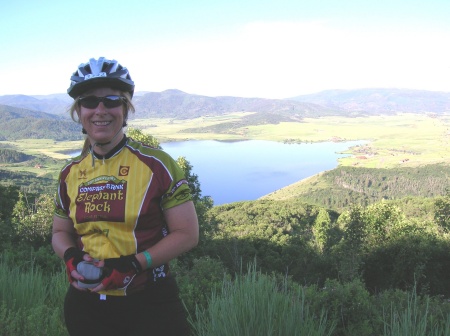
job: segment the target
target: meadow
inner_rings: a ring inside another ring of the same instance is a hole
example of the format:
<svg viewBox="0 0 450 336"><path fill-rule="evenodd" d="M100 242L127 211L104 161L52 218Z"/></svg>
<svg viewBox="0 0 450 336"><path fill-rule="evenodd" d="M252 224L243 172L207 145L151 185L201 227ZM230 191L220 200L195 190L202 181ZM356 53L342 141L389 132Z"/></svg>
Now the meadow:
<svg viewBox="0 0 450 336"><path fill-rule="evenodd" d="M221 116L214 116L183 120L166 118L136 119L129 120L129 125L155 137L164 148L164 142L198 140L236 141L241 140L265 140L296 143L307 142L368 140L368 146L352 148L348 151L349 157L340 159L339 165L372 168L412 167L429 164L446 163L450 161L449 132L450 116L442 116L410 114L400 114L392 116L346 117L336 117L306 118L300 122L281 122L277 124L247 125L243 124L228 131L212 132L210 126L225 125L231 122L238 122L250 112L237 112ZM0 141L0 147L11 148L32 155L44 155L57 160L70 158L68 153L81 149L82 141L56 141L49 139L24 139L19 141ZM53 175L59 170L59 164L45 166L40 168L28 167L18 164L2 164L0 168L11 170L24 170L41 175L49 173ZM202 127L209 131L201 132Z"/></svg>

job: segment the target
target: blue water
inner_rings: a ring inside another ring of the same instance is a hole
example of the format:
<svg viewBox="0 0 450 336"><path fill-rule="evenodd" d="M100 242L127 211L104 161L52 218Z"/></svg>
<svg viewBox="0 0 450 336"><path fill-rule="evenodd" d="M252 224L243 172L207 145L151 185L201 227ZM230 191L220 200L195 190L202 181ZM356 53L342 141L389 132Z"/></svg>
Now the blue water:
<svg viewBox="0 0 450 336"><path fill-rule="evenodd" d="M277 142L256 140L232 142L209 141L191 141L167 143L160 144L164 150L176 159L180 156L184 156L193 167L192 172L198 176L203 196L211 196L215 205L247 200L254 200L303 179L314 175L320 172L336 168L338 164L337 159L346 155L338 153L364 142L355 141L336 143L330 142L303 144L285 144Z"/></svg>
<svg viewBox="0 0 450 336"><path fill-rule="evenodd" d="M211 196L214 201L214 205L218 205L240 201L254 200L303 179L324 171L336 168L338 164L338 158L346 156L339 153L351 147L366 143L365 141L333 142L294 144L286 144L272 141L254 140L234 142L208 141L192 141L161 143L162 148L175 159L181 156L185 157L193 167L192 173L197 175L202 191L202 196ZM79 155L78 151L72 155Z"/></svg>

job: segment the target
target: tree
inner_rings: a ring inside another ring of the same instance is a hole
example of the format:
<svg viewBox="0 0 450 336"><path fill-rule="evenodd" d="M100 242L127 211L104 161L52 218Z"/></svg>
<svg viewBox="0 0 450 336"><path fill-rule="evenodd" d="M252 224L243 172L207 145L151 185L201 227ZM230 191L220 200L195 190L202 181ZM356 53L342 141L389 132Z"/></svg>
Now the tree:
<svg viewBox="0 0 450 336"><path fill-rule="evenodd" d="M320 208L319 212L315 220L313 227L313 232L317 246L321 252L327 247L329 238L329 232L331 228L331 221L330 217L328 213L324 208Z"/></svg>
<svg viewBox="0 0 450 336"><path fill-rule="evenodd" d="M365 237L365 229L364 212L361 206L357 205L353 205L349 211L340 216L338 220L340 224L344 224L344 240L348 245L353 252L359 251L361 247Z"/></svg>
<svg viewBox="0 0 450 336"><path fill-rule="evenodd" d="M366 226L366 248L375 247L387 241L394 235L398 233L402 230L402 227L405 220L405 216L398 206L382 201L381 202L375 203L366 208L364 215Z"/></svg>
<svg viewBox="0 0 450 336"><path fill-rule="evenodd" d="M54 206L53 197L47 194L42 194L36 198L35 203L29 203L25 194L21 193L20 192L18 201L14 207L13 214L13 224L16 234L20 241L26 242L37 248L43 245L50 244L51 240L52 217Z"/></svg>
<svg viewBox="0 0 450 336"><path fill-rule="evenodd" d="M177 162L181 169L183 170L191 190L191 194L194 200L197 201L201 198L201 191L200 184L198 179L198 175L192 173L192 170L193 166L187 161L185 157L182 156L177 159Z"/></svg>
<svg viewBox="0 0 450 336"><path fill-rule="evenodd" d="M6 186L0 185L0 220L3 219L7 219L11 217L13 208L19 197L19 193L20 187L14 185L8 186Z"/></svg>
<svg viewBox="0 0 450 336"><path fill-rule="evenodd" d="M434 217L434 219L439 226L446 232L450 232L450 190L446 189L446 195L443 196L436 199L434 206L435 206Z"/></svg>
<svg viewBox="0 0 450 336"><path fill-rule="evenodd" d="M159 142L156 138L151 135L143 134L142 130L129 127L127 133L127 135L131 138L135 140L143 143L150 146L158 149L162 149Z"/></svg>
<svg viewBox="0 0 450 336"><path fill-rule="evenodd" d="M361 206L357 205L353 205L350 209L339 216L338 223L343 229L343 238L339 244L334 249L335 255L337 259L338 269L341 279L348 281L356 279L360 277L360 269L362 262L361 252L365 236L365 231L364 212Z"/></svg>

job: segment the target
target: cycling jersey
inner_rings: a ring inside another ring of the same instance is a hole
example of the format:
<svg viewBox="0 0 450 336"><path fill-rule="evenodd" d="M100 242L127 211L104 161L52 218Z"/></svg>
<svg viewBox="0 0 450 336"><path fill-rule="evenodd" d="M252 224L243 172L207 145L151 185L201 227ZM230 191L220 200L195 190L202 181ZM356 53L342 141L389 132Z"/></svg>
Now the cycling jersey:
<svg viewBox="0 0 450 336"><path fill-rule="evenodd" d="M56 206L55 215L72 221L78 237L79 248L89 253L92 257L100 260L138 253L147 249L155 244L168 234L163 211L192 199L188 184L183 172L173 158L163 151L145 145L130 138L125 137L106 157L98 157L93 152L84 157L79 156L70 161L60 172L59 183L55 201ZM154 281L168 276L169 265L165 264L155 268L150 269L137 275L126 288L101 292L110 295L125 295L143 288L148 281Z"/></svg>

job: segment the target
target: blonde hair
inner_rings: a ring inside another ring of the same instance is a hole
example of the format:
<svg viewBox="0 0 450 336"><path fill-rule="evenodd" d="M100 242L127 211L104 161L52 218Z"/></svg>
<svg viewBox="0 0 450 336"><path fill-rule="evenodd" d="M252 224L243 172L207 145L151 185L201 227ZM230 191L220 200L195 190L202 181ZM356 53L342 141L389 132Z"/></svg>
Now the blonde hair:
<svg viewBox="0 0 450 336"><path fill-rule="evenodd" d="M124 122L128 121L128 116L130 112L133 113L135 112L135 108L132 102L132 98L130 93L121 91L120 94L121 96L126 98L126 102L124 106ZM73 100L73 102L69 108L68 111L73 121L77 122L77 123L81 124L81 120L77 117L80 110L79 100L80 96ZM87 136L85 136L85 140L82 149L81 156L84 157L88 155L90 148L90 144L89 140Z"/></svg>

